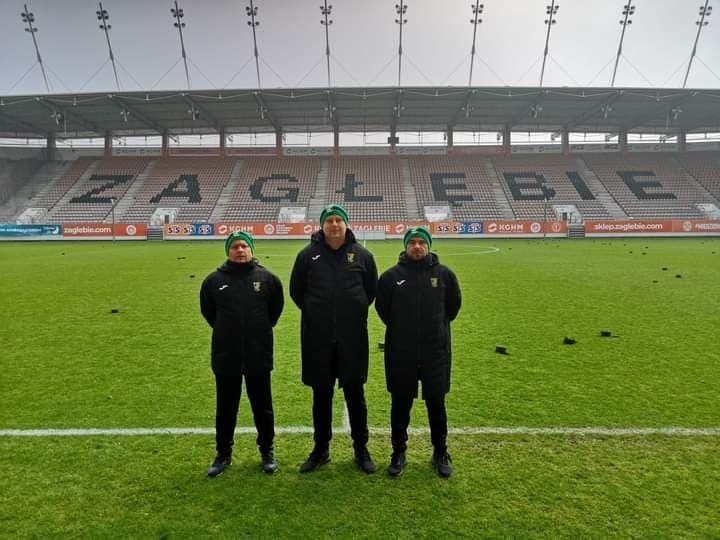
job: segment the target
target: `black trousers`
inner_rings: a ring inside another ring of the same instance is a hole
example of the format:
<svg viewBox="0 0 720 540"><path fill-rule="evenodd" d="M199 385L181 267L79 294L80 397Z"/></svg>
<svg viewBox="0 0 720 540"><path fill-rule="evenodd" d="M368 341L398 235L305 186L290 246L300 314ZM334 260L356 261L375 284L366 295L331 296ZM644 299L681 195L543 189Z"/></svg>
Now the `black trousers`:
<svg viewBox="0 0 720 540"><path fill-rule="evenodd" d="M406 452L408 436L407 431L410 420L410 414L415 397L396 394L391 394L391 439L394 452ZM435 452L441 454L447 452L447 417L445 405L445 395L436 397L426 398L425 402L427 410L432 444Z"/></svg>
<svg viewBox="0 0 720 540"><path fill-rule="evenodd" d="M223 455L231 454L234 441L234 435L242 389L243 376L233 376L215 375L216 389L216 417L215 421L216 437L216 449L218 454ZM256 443L262 453L272 449L275 432L274 427L274 415L271 390L270 373L257 376L245 376L245 385L250 404L257 433Z"/></svg>
<svg viewBox="0 0 720 540"><path fill-rule="evenodd" d="M313 403L312 407L314 431L314 440L316 448L324 450L328 449L332 435L332 407L334 391L334 386L327 387L313 387ZM357 385L343 385L343 390L349 416L353 446L357 450L366 446L369 438L367 419L367 409L363 384Z"/></svg>

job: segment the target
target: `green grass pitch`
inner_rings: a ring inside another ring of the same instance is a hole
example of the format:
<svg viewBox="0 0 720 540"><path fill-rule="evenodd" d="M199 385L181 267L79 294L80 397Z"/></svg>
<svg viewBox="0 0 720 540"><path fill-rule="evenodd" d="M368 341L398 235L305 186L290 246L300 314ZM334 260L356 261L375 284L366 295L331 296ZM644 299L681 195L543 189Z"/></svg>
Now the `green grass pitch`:
<svg viewBox="0 0 720 540"><path fill-rule="evenodd" d="M436 477L429 466L429 436L422 431L411 434L408 470L399 480L390 479L384 471L389 455L389 396L385 390L381 350L383 329L373 309L370 316L371 366L366 392L372 429L370 449L380 468L377 474L365 477L353 467L349 436L339 432L332 443L333 463L310 476L299 476L296 468L313 446L310 433L278 434L275 447L281 471L269 477L260 473L253 435L237 435L234 464L221 478L206 480L204 473L213 456L213 435L73 436L0 436L0 537L398 537L402 538L542 536L712 537L718 534L720 470L720 239L640 239L562 240L435 240L434 251L459 275L464 305L453 327L453 375L448 410L455 475L447 482ZM198 290L202 279L224 259L222 241L161 243L127 242L0 243L1 300L0 429L137 428L207 428L213 426L214 390L209 364L209 330L198 312ZM300 383L298 312L286 293L291 264L304 241L257 241L257 258L284 281L287 305L277 328L273 389L278 427L311 426L311 391ZM582 428L713 428L710 435L608 435L582 433ZM381 272L395 262L401 242L369 241ZM521 428L581 428L576 433L542 435ZM428 426L421 400L413 408L412 427ZM239 426L252 426L247 399L242 397ZM339 391L335 401L335 426L342 428L342 400ZM520 428L517 433L483 433L481 428ZM506 347L510 355L495 354L497 345ZM614 337L602 338L599 331L610 330ZM577 343L563 345L566 335Z"/></svg>

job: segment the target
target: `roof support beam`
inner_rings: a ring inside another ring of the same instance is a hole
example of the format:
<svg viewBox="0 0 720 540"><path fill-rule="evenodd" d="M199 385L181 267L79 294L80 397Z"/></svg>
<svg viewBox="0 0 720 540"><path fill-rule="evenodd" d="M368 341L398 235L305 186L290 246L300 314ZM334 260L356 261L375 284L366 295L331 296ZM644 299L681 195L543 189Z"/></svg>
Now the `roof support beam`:
<svg viewBox="0 0 720 540"><path fill-rule="evenodd" d="M396 137L398 123L403 111L404 107L402 104L402 98L403 88L397 89L395 105L393 107L393 113L392 118L390 124L390 129L391 137ZM395 143L392 144L394 147Z"/></svg>
<svg viewBox="0 0 720 540"><path fill-rule="evenodd" d="M657 117L657 114L650 115L638 116L631 119L628 123L623 125L623 128L629 131L637 127L642 126L643 123ZM668 116L673 114L673 110L679 107L683 103L692 97L690 93L679 99L674 100L668 104L667 119L666 123L669 127L670 122Z"/></svg>
<svg viewBox="0 0 720 540"><path fill-rule="evenodd" d="M66 119L70 119L81 127L88 131L98 134L103 131L95 124L87 120L74 111L71 106L69 107L65 104L59 104L45 97L37 97L36 102L53 114L61 113ZM58 127L60 124L58 121Z"/></svg>
<svg viewBox="0 0 720 540"><path fill-rule="evenodd" d="M526 108L524 108L520 114L512 116L508 125L511 129L521 121L529 116L533 116L535 119L539 115L542 109L542 105L541 107L543 91L538 91L535 97L532 98L533 102ZM525 99L531 96L523 95L521 99Z"/></svg>
<svg viewBox="0 0 720 540"><path fill-rule="evenodd" d="M256 101L260 109L260 113L261 119L267 118L268 120L274 128L276 133L282 132L282 127L276 118L272 111L270 111L260 93L256 91L253 94Z"/></svg>
<svg viewBox="0 0 720 540"><path fill-rule="evenodd" d="M455 112L449 123L449 127L454 127L458 122L461 113L464 113L466 119L469 118L472 111L471 105L471 101L472 97L476 92L475 90L468 90L466 94L464 104L459 107Z"/></svg>
<svg viewBox="0 0 720 540"><path fill-rule="evenodd" d="M339 121L336 107L333 98L334 94L331 90L327 90L328 105L327 106L328 110L327 112L333 126L333 132L339 132Z"/></svg>
<svg viewBox="0 0 720 540"><path fill-rule="evenodd" d="M705 129L711 131L717 129L718 124L720 124L720 113L713 116L709 116L700 123L693 126L687 125L683 126L683 131L687 132L692 131Z"/></svg>
<svg viewBox="0 0 720 540"><path fill-rule="evenodd" d="M611 110L611 105L617 101L622 96L623 92L621 91L617 91L607 99L603 100L602 104L598 106L598 101L594 102L592 106L575 118L565 124L562 128L568 131L572 131L577 126L596 116L598 113L603 114L608 114Z"/></svg>
<svg viewBox="0 0 720 540"><path fill-rule="evenodd" d="M162 134L167 129L147 117L125 101L120 96L109 94L108 97L109 101L121 111L126 111L132 115L135 118L154 130L159 134Z"/></svg>
<svg viewBox="0 0 720 540"><path fill-rule="evenodd" d="M17 125L25 128L38 135L47 136L47 131L33 124L27 122L23 120L18 119L11 115L4 112L5 111L0 110L0 117Z"/></svg>
<svg viewBox="0 0 720 540"><path fill-rule="evenodd" d="M220 123L208 110L197 103L192 97L185 93L182 93L181 95L185 102L190 105L191 109L198 111L202 117L211 123L216 130L220 133L224 128Z"/></svg>

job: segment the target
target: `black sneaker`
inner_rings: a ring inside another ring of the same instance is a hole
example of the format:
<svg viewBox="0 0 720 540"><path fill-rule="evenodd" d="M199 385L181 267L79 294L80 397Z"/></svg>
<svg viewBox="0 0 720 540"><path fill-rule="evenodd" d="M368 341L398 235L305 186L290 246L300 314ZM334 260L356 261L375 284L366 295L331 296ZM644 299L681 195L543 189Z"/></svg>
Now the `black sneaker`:
<svg viewBox="0 0 720 540"><path fill-rule="evenodd" d="M362 471L368 474L376 473L376 466L371 457L367 448L368 447L363 446L363 447L355 450L355 462Z"/></svg>
<svg viewBox="0 0 720 540"><path fill-rule="evenodd" d="M310 454L306 461L300 466L299 471L301 473L306 473L314 471L321 466L330 462L329 450L320 450L314 449Z"/></svg>
<svg viewBox="0 0 720 540"><path fill-rule="evenodd" d="M452 461L450 455L446 452L441 453L434 453L431 461L433 466L437 473L440 477L447 478L451 476L452 472L452 467L451 465Z"/></svg>
<svg viewBox="0 0 720 540"><path fill-rule="evenodd" d="M269 450L261 453L262 469L266 474L271 474L277 471L278 467L277 461L275 459L273 450Z"/></svg>
<svg viewBox="0 0 720 540"><path fill-rule="evenodd" d="M390 463L387 470L390 476L395 477L400 476L404 471L407 461L405 452L393 452L391 456Z"/></svg>
<svg viewBox="0 0 720 540"><path fill-rule="evenodd" d="M224 472L226 468L230 466L232 460L231 455L217 455L214 460L207 472L207 477L216 477L220 475Z"/></svg>

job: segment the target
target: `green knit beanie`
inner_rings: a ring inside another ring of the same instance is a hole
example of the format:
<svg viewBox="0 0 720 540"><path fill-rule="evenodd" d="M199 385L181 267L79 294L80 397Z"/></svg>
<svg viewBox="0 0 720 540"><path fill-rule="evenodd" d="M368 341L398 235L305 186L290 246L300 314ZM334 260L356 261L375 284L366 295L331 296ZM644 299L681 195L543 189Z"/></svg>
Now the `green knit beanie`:
<svg viewBox="0 0 720 540"><path fill-rule="evenodd" d="M321 228L324 224L324 223L329 216L334 215L338 216L344 221L346 225L349 223L349 217L347 211L340 205L336 204L332 204L325 207L322 211L320 217L320 222Z"/></svg>
<svg viewBox="0 0 720 540"><path fill-rule="evenodd" d="M242 240L246 242L250 247L254 256L255 252L254 240L250 233L242 231L235 231L230 234L226 239L225 244L225 251L227 256L234 241L238 240Z"/></svg>
<svg viewBox="0 0 720 540"><path fill-rule="evenodd" d="M417 237L422 238L427 245L429 250L432 245L432 238L429 230L424 226L416 226L414 227L410 227L406 232L403 238L404 246L406 250L411 239Z"/></svg>

